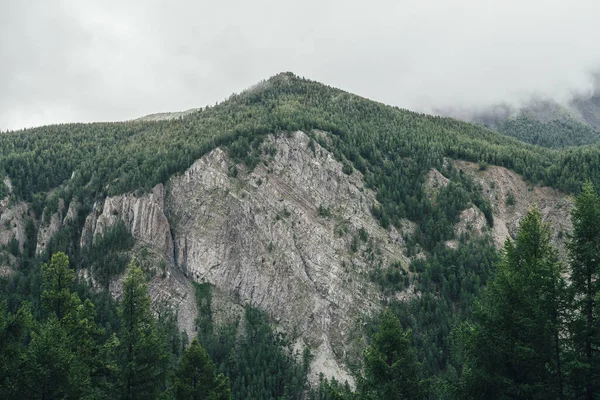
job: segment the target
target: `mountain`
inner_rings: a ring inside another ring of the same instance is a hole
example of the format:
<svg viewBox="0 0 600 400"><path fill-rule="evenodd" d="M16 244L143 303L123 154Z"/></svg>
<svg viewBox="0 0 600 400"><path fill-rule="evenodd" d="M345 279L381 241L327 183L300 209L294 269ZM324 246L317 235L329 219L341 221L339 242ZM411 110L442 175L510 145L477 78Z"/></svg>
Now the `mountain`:
<svg viewBox="0 0 600 400"><path fill-rule="evenodd" d="M581 117L587 124L596 128L596 129L600 129L600 90L598 90L590 96L579 96L572 99L571 104L572 107L577 110L578 113Z"/></svg>
<svg viewBox="0 0 600 400"><path fill-rule="evenodd" d="M201 109L196 108L180 112L168 112L151 114L146 116L135 119L135 121L152 121L169 120L183 117L184 116L198 111Z"/></svg>
<svg viewBox="0 0 600 400"><path fill-rule="evenodd" d="M595 90L588 94L581 94L575 95L563 104L553 100L534 98L524 105L517 107L501 104L478 110L464 110L452 109L435 111L441 115L445 115L485 126L528 143L539 145L545 147L556 148L587 145L600 143L600 80L597 79Z"/></svg>
<svg viewBox="0 0 600 400"><path fill-rule="evenodd" d="M277 342L290 354L312 354L292 373L317 385L320 373L352 384L369 337L386 307L392 308L404 327L413 330L417 356L429 374L438 375L460 367L450 353L450 328L470 314L474 299L493 272L505 239L516 235L520 220L535 202L553 231L552 241L566 260L564 241L572 228L568 217L573 198L587 178L600 187L600 149L592 146L565 149L536 147L482 126L388 106L284 72L262 82L216 106L178 114L173 118L147 118L129 122L55 125L0 135L0 171L4 177L0 187L0 263L4 299L9 299L13 311L25 300L39 303L40 290L25 290L41 280L38 266L60 251L67 253L80 281L95 296L108 292L115 300L123 299L124 270L132 256L149 278L149 292L158 310L161 303L176 314L178 327L190 337L198 335L217 365L236 383L250 379L230 369L232 353L243 344L244 332L256 322L248 309L263 311L273 330L287 338ZM103 321L110 326L111 300L106 300ZM250 395L241 385L233 390L242 398Z"/></svg>

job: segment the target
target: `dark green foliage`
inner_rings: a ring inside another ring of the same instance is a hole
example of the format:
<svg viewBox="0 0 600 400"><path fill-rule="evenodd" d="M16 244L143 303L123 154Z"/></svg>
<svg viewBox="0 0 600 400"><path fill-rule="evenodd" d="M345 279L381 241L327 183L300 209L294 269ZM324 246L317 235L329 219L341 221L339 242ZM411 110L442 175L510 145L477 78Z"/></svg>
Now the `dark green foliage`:
<svg viewBox="0 0 600 400"><path fill-rule="evenodd" d="M326 379L322 374L320 374L318 388L309 390L308 399L311 400L359 400L360 395L352 391L348 383L346 382L342 384L332 377L331 380Z"/></svg>
<svg viewBox="0 0 600 400"><path fill-rule="evenodd" d="M422 399L429 398L430 392L430 381L424 377L422 366L417 360L412 343L411 332L403 330L399 320L390 310L386 310L371 337L371 342L364 352L364 373L358 373L357 380L357 391L353 392L347 383L341 384L334 379L328 380L321 374L318 387L310 390L308 396L309 400L339 400Z"/></svg>
<svg viewBox="0 0 600 400"><path fill-rule="evenodd" d="M79 303L81 302L77 294L71 292L74 283L75 273L73 269L69 268L69 260L66 254L62 253L57 253L53 255L50 263L41 266L43 284L42 285L43 290L41 294L42 305L47 314L55 316L61 322L66 315L74 312Z"/></svg>
<svg viewBox="0 0 600 400"><path fill-rule="evenodd" d="M87 366L70 345L72 339L65 328L54 316L47 321L31 334L31 341L23 355L19 370L21 375L20 377L23 387L21 394L25 397L42 399L53 398L79 399L89 390L90 378Z"/></svg>
<svg viewBox="0 0 600 400"><path fill-rule="evenodd" d="M307 348L303 354L297 354L292 351L290 342L283 333L274 333L265 314L257 310L247 306L243 315L244 321L223 326L214 326L210 317L211 291L210 284L195 285L199 311L198 341L207 350L217 367L217 371L226 375L230 380L233 399L301 399L306 387L306 377L310 360L310 354ZM242 336L238 336L240 323L244 326Z"/></svg>
<svg viewBox="0 0 600 400"><path fill-rule="evenodd" d="M401 291L407 287L410 282L410 279L406 270L405 271L400 262L395 262L386 268L376 268L371 274L371 279L378 284L384 293L390 295L396 292Z"/></svg>
<svg viewBox="0 0 600 400"><path fill-rule="evenodd" d="M133 262L128 267L127 275L123 283L123 299L119 307L119 314L121 326L119 349L118 347L120 376L119 375L120 396L124 399L152 399L157 397L159 390L164 389L167 359L165 349L165 339L157 328L156 322L152 314L150 297L148 294L142 269Z"/></svg>
<svg viewBox="0 0 600 400"><path fill-rule="evenodd" d="M17 240L15 236L12 236L8 244L8 249L11 254L16 257L20 256L20 254L21 254L19 241Z"/></svg>
<svg viewBox="0 0 600 400"><path fill-rule="evenodd" d="M344 163L343 165L342 172L346 174L347 175L351 175L353 173L353 169L351 165L347 163Z"/></svg>
<svg viewBox="0 0 600 400"><path fill-rule="evenodd" d="M32 218L27 218L25 222L25 234L26 240L23 245L24 257L29 259L33 258L35 254L35 250L37 242L36 233L34 222Z"/></svg>
<svg viewBox="0 0 600 400"><path fill-rule="evenodd" d="M257 166L260 161L260 157L263 153L262 142L264 136L260 135L253 138L242 137L229 145L229 155L235 164L243 163L247 166L249 171L251 171ZM273 148L267 148L264 152L270 155L274 155L273 150L277 150Z"/></svg>
<svg viewBox="0 0 600 400"><path fill-rule="evenodd" d="M231 399L231 393L229 381L223 374L216 374L216 368L205 349L200 346L197 339L194 339L189 347L185 351L181 361L174 374L174 384L175 398L178 400L227 400Z"/></svg>
<svg viewBox="0 0 600 400"><path fill-rule="evenodd" d="M509 240L505 243L503 258L494 277L489 283L480 301L476 306L472 321L465 323L460 331L461 340L465 362L462 379L456 392L459 398L487 399L524 398L538 399L565 398L564 347L565 321L569 301L565 281L562 276L563 271L556 252L550 244L550 230L542 222L539 210L534 208L523 218L515 243Z"/></svg>
<svg viewBox="0 0 600 400"><path fill-rule="evenodd" d="M17 395L19 386L19 375L18 364L21 354L21 344L27 331L31 327L32 321L31 311L28 304L23 305L15 314L9 312L6 301L0 301L0 398L8 399Z"/></svg>
<svg viewBox="0 0 600 400"><path fill-rule="evenodd" d="M359 230L359 239L363 242L367 242L369 237L368 233L362 226Z"/></svg>
<svg viewBox="0 0 600 400"><path fill-rule="evenodd" d="M525 142L545 147L554 148L558 148L570 146L577 146L600 143L600 132L596 129L572 119L559 119L546 122L542 122L533 118L522 115L516 118L510 118L505 120L498 124L497 129L504 134L514 137Z"/></svg>
<svg viewBox="0 0 600 400"><path fill-rule="evenodd" d="M121 313L122 321L117 314L116 303L106 291L98 293L86 286L76 284L74 271L69 267L69 259L64 253L57 253L42 267L25 266L7 279L0 279L0 397L4 399L37 398L83 398L106 399L118 398L128 371L135 370L138 379L168 365L174 366L183 352L182 348L186 340L176 329L174 314L158 310L158 318L149 310L144 311L144 296L137 296L134 313L139 323L128 324L125 313ZM127 363L124 347L133 341L137 342L132 350L139 355ZM168 395L170 382L154 379L163 395ZM148 359L157 353L164 354L155 365ZM137 393L142 397L148 388L143 386ZM137 293L143 293L145 286L142 282ZM126 326L140 327L137 333Z"/></svg>
<svg viewBox="0 0 600 400"><path fill-rule="evenodd" d="M9 193L8 188L4 182L4 178L3 180L4 175L0 169L0 199L4 199Z"/></svg>
<svg viewBox="0 0 600 400"><path fill-rule="evenodd" d="M600 197L592 184L588 182L583 187L581 194L577 197L572 211L573 233L572 238L568 246L571 265L571 286L575 300L573 313L575 317L571 328L573 336L576 354L579 361L576 365L574 376L583 378L580 382L589 398L600 392L600 360L596 350L600 344L600 331L597 324L600 319L600 309L598 305L598 296L600 289Z"/></svg>
<svg viewBox="0 0 600 400"><path fill-rule="evenodd" d="M42 284L41 303L47 316L33 326L27 347L23 349L17 368L19 378L17 389L21 396L28 398L70 398L77 399L103 392L110 386L106 384L110 367L110 349L114 347L111 341L103 342L102 336L103 332L95 323L96 314L94 304L88 299L82 302L78 294L72 291L74 280L74 272L69 267L69 260L64 253L53 254L51 262L42 266ZM105 379L97 379L101 375Z"/></svg>
<svg viewBox="0 0 600 400"><path fill-rule="evenodd" d="M427 260L415 259L408 268L416 274L412 279L416 285L412 290L420 295L406 301L391 301L390 308L397 316L405 329L411 329L413 336L413 340L419 360L423 362L425 370L431 375L440 375L461 368L461 360L452 357L450 335L453 327L471 314L472 303L494 269L497 261L497 252L489 239L483 239L459 244L458 249L454 250L441 246L437 248L435 253Z"/></svg>
<svg viewBox="0 0 600 400"><path fill-rule="evenodd" d="M506 201L505 202L507 206L511 206L515 205L516 200L515 199L514 195L512 191L509 191L506 197Z"/></svg>
<svg viewBox="0 0 600 400"><path fill-rule="evenodd" d="M198 332L199 337L208 337L213 334L212 311L211 303L212 303L211 285L207 283L200 284L194 283L195 292L198 311L198 316L196 322L199 333Z"/></svg>
<svg viewBox="0 0 600 400"><path fill-rule="evenodd" d="M120 220L105 230L102 235L95 237L92 244L82 249L81 253L82 257L82 264L87 267L90 267L95 278L101 285L107 287L111 279L123 272L129 259L128 251L132 248L134 243L132 235L125 226L123 222Z"/></svg>
<svg viewBox="0 0 600 400"><path fill-rule="evenodd" d="M320 204L317 211L318 211L318 215L324 218L328 218L331 217L331 211L327 207L322 204Z"/></svg>
<svg viewBox="0 0 600 400"><path fill-rule="evenodd" d="M47 222L50 218L50 217L58 211L59 201L59 193L54 193L46 202L43 214L43 216L42 221Z"/></svg>
<svg viewBox="0 0 600 400"><path fill-rule="evenodd" d="M361 399L387 399L391 400L398 399L421 399L426 397L428 389L428 383L423 379L421 367L417 361L412 347L411 332L403 330L397 317L390 311L385 311L377 332L373 335L371 345L365 350L364 363L365 377L359 380L359 390Z"/></svg>
<svg viewBox="0 0 600 400"><path fill-rule="evenodd" d="M423 214L416 217L418 228L415 234L414 240L427 250L435 252L437 247L441 243L454 238L454 225L459 221L460 213L470 205L475 205L482 211L489 226L493 227L493 216L491 206L488 201L482 199L481 188L469 177L451 166L443 170L451 181L435 195L435 201L431 202L426 196L420 204L414 206Z"/></svg>

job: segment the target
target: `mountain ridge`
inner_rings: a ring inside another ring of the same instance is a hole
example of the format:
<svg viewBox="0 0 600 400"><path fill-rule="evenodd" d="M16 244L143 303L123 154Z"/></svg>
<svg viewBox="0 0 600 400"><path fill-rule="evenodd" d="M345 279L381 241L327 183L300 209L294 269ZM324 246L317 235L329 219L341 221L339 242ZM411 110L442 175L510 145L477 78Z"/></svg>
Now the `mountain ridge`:
<svg viewBox="0 0 600 400"><path fill-rule="evenodd" d="M556 233L552 238L564 257L564 241L571 228L565 220L572 203L570 198L587 178L600 183L600 149L590 146L552 150L525 143L486 128L448 118L421 114L385 105L284 72L231 97L223 103L168 120L58 125L0 135L0 170L5 178L0 191L0 260L6 293L30 299L17 289L36 279L38 266L59 250L68 253L81 281L118 299L122 293L123 271L133 256L148 275L151 297L181 312L180 328L192 336L204 328L198 321L226 320L225 329L244 331L244 306L264 310L274 328L287 332L297 349L309 348L316 356L307 373L312 383L318 383L320 372L352 383L371 329L384 307L392 308L405 328L413 329L419 359L433 376L459 366L450 355L449 333L453 325L470 314L474 298L494 270L503 240L514 235L520 220L535 200ZM194 284L212 284L218 292L221 305L205 315Z"/></svg>

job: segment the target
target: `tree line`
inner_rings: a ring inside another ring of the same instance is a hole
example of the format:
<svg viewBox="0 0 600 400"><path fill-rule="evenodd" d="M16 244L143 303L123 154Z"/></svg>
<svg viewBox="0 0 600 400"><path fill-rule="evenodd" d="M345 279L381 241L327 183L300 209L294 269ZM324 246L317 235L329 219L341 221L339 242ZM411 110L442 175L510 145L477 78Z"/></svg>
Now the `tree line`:
<svg viewBox="0 0 600 400"><path fill-rule="evenodd" d="M394 313L388 310L384 315L383 323L366 352L364 369L368 376L376 365L376 387L358 385L356 393L336 382L322 382L319 399L402 399L425 398L488 399L594 399L600 397L600 332L598 328L600 317L600 197L591 183L586 183L576 200L571 215L574 229L568 245L569 264L564 266L550 242L551 233L548 225L543 222L539 209L534 205L521 221L516 238L506 240L497 268L485 287L474 300L473 311L465 321L454 324L450 351L460 367L451 373L433 376L417 360L417 356L407 343L416 343L408 338L411 330L403 330ZM381 341L391 324L395 324L393 345L387 342L382 348ZM373 366L373 346L384 349L384 357L378 356ZM394 376L393 370L403 371Z"/></svg>
<svg viewBox="0 0 600 400"><path fill-rule="evenodd" d="M105 328L99 325L95 304L88 298L82 299L74 289L75 273L69 266L68 256L60 252L53 255L50 262L41 266L42 290L39 301L23 303L16 312L11 312L6 301L0 302L0 397L6 399L152 399L156 398L197 399L230 399L229 381L221 374L216 374L214 364L195 338L188 347L186 338L176 330L172 316L155 316L142 269L133 262L129 266L123 284L123 296L116 309L118 317L113 332L109 334Z"/></svg>

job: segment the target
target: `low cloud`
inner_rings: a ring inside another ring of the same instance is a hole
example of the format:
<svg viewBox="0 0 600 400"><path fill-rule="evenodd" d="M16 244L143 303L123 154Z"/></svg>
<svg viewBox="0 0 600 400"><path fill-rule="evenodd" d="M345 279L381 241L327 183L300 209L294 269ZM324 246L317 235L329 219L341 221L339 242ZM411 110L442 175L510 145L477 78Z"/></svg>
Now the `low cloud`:
<svg viewBox="0 0 600 400"><path fill-rule="evenodd" d="M156 112L177 111L212 104L281 71L288 71L386 103L425 112L451 108L470 110L504 102L510 108L536 97L565 101L575 93L591 93L594 88L594 73L600 69L600 56L595 41L600 35L600 26L596 21L600 8L598 1L478 1L350 1L308 0L296 3L262 0L251 2L232 0L213 2L148 0L144 1L11 0L0 3L0 131L60 122L125 120Z"/></svg>

